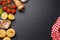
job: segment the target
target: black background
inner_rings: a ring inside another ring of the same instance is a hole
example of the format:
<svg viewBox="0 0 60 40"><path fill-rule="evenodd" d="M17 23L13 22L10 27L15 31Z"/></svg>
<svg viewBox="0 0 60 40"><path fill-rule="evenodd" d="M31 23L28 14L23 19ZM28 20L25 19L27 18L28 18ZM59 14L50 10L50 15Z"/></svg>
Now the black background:
<svg viewBox="0 0 60 40"><path fill-rule="evenodd" d="M30 0L26 3L25 4L25 12L22 13L22 12L17 11L17 14L15 15L16 19L13 23L15 24L14 30L15 28L16 31L16 36L11 40L52 40L50 35L51 33L51 28L54 23L56 20L60 15L60 1L58 0Z"/></svg>

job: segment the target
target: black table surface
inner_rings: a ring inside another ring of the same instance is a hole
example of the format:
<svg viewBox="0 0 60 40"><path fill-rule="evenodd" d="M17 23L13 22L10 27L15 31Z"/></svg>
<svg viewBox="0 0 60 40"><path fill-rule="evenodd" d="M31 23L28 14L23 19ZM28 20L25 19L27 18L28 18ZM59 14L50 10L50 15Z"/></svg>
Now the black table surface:
<svg viewBox="0 0 60 40"><path fill-rule="evenodd" d="M25 6L25 10L26 11L22 12L17 11L16 16L15 14L16 19L13 23L15 24L15 27L13 27L16 31L16 35L13 39L12 37L12 40L52 40L51 35L50 37L51 32L51 28L54 23L56 20L60 15L60 1L58 0L29 0L28 2L24 4Z"/></svg>

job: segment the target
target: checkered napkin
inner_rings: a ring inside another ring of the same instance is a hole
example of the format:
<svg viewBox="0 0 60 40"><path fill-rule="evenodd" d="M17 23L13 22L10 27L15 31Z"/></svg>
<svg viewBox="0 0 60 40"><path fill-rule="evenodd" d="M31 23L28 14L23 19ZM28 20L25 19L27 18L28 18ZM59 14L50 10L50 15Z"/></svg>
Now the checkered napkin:
<svg viewBox="0 0 60 40"><path fill-rule="evenodd" d="M59 17L52 27L52 31L51 34L52 40L60 40L60 17Z"/></svg>

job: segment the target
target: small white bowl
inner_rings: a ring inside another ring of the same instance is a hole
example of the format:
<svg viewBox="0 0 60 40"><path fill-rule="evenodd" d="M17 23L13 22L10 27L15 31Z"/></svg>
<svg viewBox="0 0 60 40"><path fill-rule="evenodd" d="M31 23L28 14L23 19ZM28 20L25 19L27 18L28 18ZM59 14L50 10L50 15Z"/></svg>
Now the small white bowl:
<svg viewBox="0 0 60 40"><path fill-rule="evenodd" d="M29 0L22 0L20 1L24 3L28 1Z"/></svg>

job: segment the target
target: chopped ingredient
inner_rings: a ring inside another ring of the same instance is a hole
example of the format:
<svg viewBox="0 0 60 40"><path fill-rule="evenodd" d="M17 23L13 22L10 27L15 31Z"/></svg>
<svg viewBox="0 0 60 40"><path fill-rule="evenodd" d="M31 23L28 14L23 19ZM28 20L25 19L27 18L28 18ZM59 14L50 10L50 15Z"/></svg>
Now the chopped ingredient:
<svg viewBox="0 0 60 40"><path fill-rule="evenodd" d="M3 20L7 19L8 14L5 12L4 11L1 15L1 19L5 19Z"/></svg>
<svg viewBox="0 0 60 40"><path fill-rule="evenodd" d="M10 27L11 23L11 21L7 20L3 20L3 22L1 24L3 28L4 29L8 29Z"/></svg>
<svg viewBox="0 0 60 40"><path fill-rule="evenodd" d="M7 20L0 20L0 28L3 29L8 29L10 27L11 21Z"/></svg>
<svg viewBox="0 0 60 40"><path fill-rule="evenodd" d="M15 18L13 14L9 14L8 17L9 20L14 20Z"/></svg>

